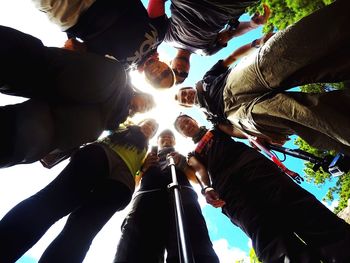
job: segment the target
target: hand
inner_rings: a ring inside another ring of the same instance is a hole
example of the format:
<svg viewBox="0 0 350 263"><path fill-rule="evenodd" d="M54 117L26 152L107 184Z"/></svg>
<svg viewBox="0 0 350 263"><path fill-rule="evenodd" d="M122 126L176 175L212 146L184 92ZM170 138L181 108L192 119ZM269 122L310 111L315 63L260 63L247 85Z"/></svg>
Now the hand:
<svg viewBox="0 0 350 263"><path fill-rule="evenodd" d="M151 153L153 152L149 153L145 159L145 160L142 166L142 172L146 172L149 168L153 166L157 166L158 164L159 159L156 153Z"/></svg>
<svg viewBox="0 0 350 263"><path fill-rule="evenodd" d="M173 152L168 154L168 158L170 155L173 159L176 167L177 167L183 170L187 164L186 158L182 155L177 152Z"/></svg>
<svg viewBox="0 0 350 263"><path fill-rule="evenodd" d="M268 41L275 33L271 31L267 33L262 37L260 43L261 41L261 45L262 45Z"/></svg>
<svg viewBox="0 0 350 263"><path fill-rule="evenodd" d="M235 33L235 31L233 30L226 29L221 31L220 31L217 36L217 42L222 46L223 46L227 43L228 43L229 40L231 40Z"/></svg>
<svg viewBox="0 0 350 263"><path fill-rule="evenodd" d="M263 4L264 14L262 15L258 14L260 13L255 13L253 17L251 19L250 23L252 27L259 27L257 26L265 24L270 16L271 12L269 8L266 4Z"/></svg>
<svg viewBox="0 0 350 263"><path fill-rule="evenodd" d="M267 144L270 144L278 146L283 146L286 142L290 140L288 136L286 135L281 135L273 134L275 135L270 134L269 137L256 137L256 139L255 140L260 144L266 147ZM250 141L249 140L250 145L255 149L260 151L260 150L255 144Z"/></svg>
<svg viewBox="0 0 350 263"><path fill-rule="evenodd" d="M69 50L84 53L87 51L86 45L82 42L80 42L77 40L73 38L71 38L67 40L66 41L63 48Z"/></svg>
<svg viewBox="0 0 350 263"><path fill-rule="evenodd" d="M221 207L225 205L225 201L220 199L218 194L213 188L209 187L205 190L204 194L206 201L209 204L216 208L217 208Z"/></svg>

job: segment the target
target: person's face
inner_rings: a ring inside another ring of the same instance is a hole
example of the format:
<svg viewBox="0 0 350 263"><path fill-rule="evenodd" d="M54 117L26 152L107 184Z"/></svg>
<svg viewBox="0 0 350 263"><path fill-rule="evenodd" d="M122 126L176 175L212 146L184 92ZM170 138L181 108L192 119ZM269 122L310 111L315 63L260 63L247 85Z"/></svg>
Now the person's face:
<svg viewBox="0 0 350 263"><path fill-rule="evenodd" d="M173 70L175 74L176 82L176 84L182 83L187 77L190 69L190 66L189 59L185 59L182 57L176 57L172 60L171 65L171 67Z"/></svg>
<svg viewBox="0 0 350 263"><path fill-rule="evenodd" d="M147 80L150 84L156 88L169 88L173 86L174 82L174 75L170 67L165 63L161 61L160 62L158 58L151 58L145 62L144 69L145 76Z"/></svg>
<svg viewBox="0 0 350 263"><path fill-rule="evenodd" d="M152 109L155 105L155 103L152 96L148 94L136 94L132 99L131 104L131 108L133 112L143 113L148 111Z"/></svg>
<svg viewBox="0 0 350 263"><path fill-rule="evenodd" d="M158 147L161 149L165 147L171 147L175 146L175 139L173 135L169 133L170 134L166 133L159 136L158 141Z"/></svg>
<svg viewBox="0 0 350 263"><path fill-rule="evenodd" d="M176 122L176 125L177 127L184 136L193 138L198 132L199 130L199 127L196 121L192 119L185 116L181 117L180 116Z"/></svg>
<svg viewBox="0 0 350 263"><path fill-rule="evenodd" d="M185 88L178 91L177 96L177 97L179 104L189 107L193 106L195 104L196 96L197 91L195 89L191 88Z"/></svg>
<svg viewBox="0 0 350 263"><path fill-rule="evenodd" d="M143 121L140 125L141 132L144 134L147 139L151 139L155 134L158 128L158 125L156 121L151 119L149 120Z"/></svg>

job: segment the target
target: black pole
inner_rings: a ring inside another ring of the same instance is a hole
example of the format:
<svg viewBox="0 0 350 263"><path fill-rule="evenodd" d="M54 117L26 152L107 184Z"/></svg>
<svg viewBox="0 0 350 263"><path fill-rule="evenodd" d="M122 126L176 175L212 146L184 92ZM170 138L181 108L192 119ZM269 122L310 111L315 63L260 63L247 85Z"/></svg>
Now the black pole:
<svg viewBox="0 0 350 263"><path fill-rule="evenodd" d="M311 154L307 152L303 151L299 149L291 149L280 146L272 145L273 144L268 144L268 148L269 148L276 151L290 155L294 157L308 161L312 163L321 163L323 162L323 158L318 157Z"/></svg>
<svg viewBox="0 0 350 263"><path fill-rule="evenodd" d="M168 189L173 192L174 200L174 207L176 222L177 237L178 241L179 249L179 253L180 263L193 263L192 254L189 247L188 238L185 232L183 216L183 210L181 198L179 189L180 187L178 183L175 167L175 163L173 157L168 157L169 163L171 170L172 179L172 183L168 185Z"/></svg>

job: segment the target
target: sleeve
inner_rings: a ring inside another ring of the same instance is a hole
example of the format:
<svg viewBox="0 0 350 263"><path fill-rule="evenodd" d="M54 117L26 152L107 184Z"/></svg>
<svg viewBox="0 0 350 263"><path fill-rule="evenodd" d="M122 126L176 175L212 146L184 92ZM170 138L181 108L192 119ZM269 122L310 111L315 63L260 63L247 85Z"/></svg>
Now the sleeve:
<svg viewBox="0 0 350 263"><path fill-rule="evenodd" d="M155 27L158 32L159 36L158 35L159 41L163 41L164 38L168 28L169 24L169 20L167 16L165 15L155 18L150 18L150 23Z"/></svg>
<svg viewBox="0 0 350 263"><path fill-rule="evenodd" d="M222 48L227 47L227 43L221 44L215 38L215 40L208 48L204 49L203 50L203 51L205 55L210 56L215 54L222 49ZM230 30L235 31L239 25L240 23L237 18L233 18L226 26L227 30Z"/></svg>
<svg viewBox="0 0 350 263"><path fill-rule="evenodd" d="M165 14L165 1L163 0L149 0L148 2L147 11L150 18L155 18L161 16Z"/></svg>
<svg viewBox="0 0 350 263"><path fill-rule="evenodd" d="M229 67L224 66L223 61L224 60L219 60L211 69L206 72L203 78L203 80L210 78L215 77L215 78L221 75L222 74L226 73L229 69Z"/></svg>
<svg viewBox="0 0 350 263"><path fill-rule="evenodd" d="M203 52L205 56L210 56L215 54L221 50L223 48L227 46L227 43L222 44L216 40L207 48L203 49Z"/></svg>

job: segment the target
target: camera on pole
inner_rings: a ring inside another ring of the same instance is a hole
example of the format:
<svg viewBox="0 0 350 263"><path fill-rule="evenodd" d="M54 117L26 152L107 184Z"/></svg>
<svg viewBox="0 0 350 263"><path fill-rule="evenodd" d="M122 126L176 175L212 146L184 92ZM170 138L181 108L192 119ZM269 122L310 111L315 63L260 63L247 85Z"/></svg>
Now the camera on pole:
<svg viewBox="0 0 350 263"><path fill-rule="evenodd" d="M323 158L315 156L307 152L303 151L299 149L291 149L280 146L273 145L269 144L268 147L269 149L283 153L294 157L308 161L314 164L313 169L316 172L321 166L324 171L329 173L333 176L340 176L350 171L350 157L343 154L339 153L335 156L328 155Z"/></svg>

